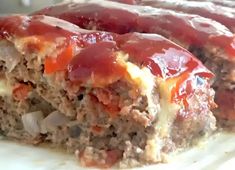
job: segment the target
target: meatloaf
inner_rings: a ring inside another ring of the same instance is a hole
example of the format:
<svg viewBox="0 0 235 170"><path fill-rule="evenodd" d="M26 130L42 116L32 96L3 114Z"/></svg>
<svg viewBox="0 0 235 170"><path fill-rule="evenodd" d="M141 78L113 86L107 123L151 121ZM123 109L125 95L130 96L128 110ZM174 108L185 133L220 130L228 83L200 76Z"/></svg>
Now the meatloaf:
<svg viewBox="0 0 235 170"><path fill-rule="evenodd" d="M149 6L166 9L170 9L176 11L192 14L196 14L204 17L212 19L219 22L228 27L231 31L235 32L235 11L233 7L231 5L231 8L212 3L213 2L208 2L200 1L202 2L196 1L191 1L181 0L177 1L167 0L133 0L132 4L144 5ZM124 3L129 3L129 1L127 1L123 0ZM223 3L223 1L220 2ZM112 0L115 1L117 0Z"/></svg>
<svg viewBox="0 0 235 170"><path fill-rule="evenodd" d="M209 134L215 130L215 118L210 110L216 106L213 100L214 92L210 87L210 81L213 77L212 73L203 66L201 62L186 50L161 36L154 34L129 33L121 35L105 32L85 30L65 21L51 17L39 15L32 16L14 15L0 18L0 59L1 63L0 100L0 123L1 133L10 139L14 139L31 144L47 143L52 146L66 149L70 152L74 153L83 166L95 166L101 168L107 168L112 166L121 167L130 167L156 163L165 161L168 154L179 149L192 145L201 137Z"/></svg>
<svg viewBox="0 0 235 170"><path fill-rule="evenodd" d="M196 49L190 49L190 51L200 58L205 65L217 75L218 79L213 86L217 91L215 100L219 107L215 112L221 125L230 126L230 125L234 126L235 120L235 63L234 59L235 53L232 51L232 60L216 59L212 61L209 58L209 62L205 56L209 56L202 53L205 53ZM235 11L233 8L234 2L230 1L219 1L215 0L208 2L192 1L188 2L184 0L180 1L162 0L134 0L130 1L126 0L121 0L123 3L141 5L146 5L159 8L169 9L181 12L192 14L197 14L217 21L226 26L234 33L235 31ZM221 56L220 49L216 49L212 46L210 51L213 50L218 54L218 52ZM234 49L234 39L233 42L229 41ZM219 40L223 43L227 40ZM210 32L211 36L215 33ZM228 6L226 8L222 6ZM202 28L206 30L208 28ZM222 58L224 55L222 53Z"/></svg>
<svg viewBox="0 0 235 170"><path fill-rule="evenodd" d="M132 6L124 4L107 1L102 1L102 3L92 0L84 2L80 0L73 0L76 2L65 3L43 9L34 14L43 14L60 18L66 20L86 29L92 29L110 31L118 33L138 32L153 33L158 33L168 38L184 47L193 53L216 75L216 77L213 82L213 86L216 91L216 102L220 106L214 112L221 124L219 125L234 125L235 119L235 45L235 36L230 30L223 25L213 20L196 15L186 14L163 9L139 6Z"/></svg>

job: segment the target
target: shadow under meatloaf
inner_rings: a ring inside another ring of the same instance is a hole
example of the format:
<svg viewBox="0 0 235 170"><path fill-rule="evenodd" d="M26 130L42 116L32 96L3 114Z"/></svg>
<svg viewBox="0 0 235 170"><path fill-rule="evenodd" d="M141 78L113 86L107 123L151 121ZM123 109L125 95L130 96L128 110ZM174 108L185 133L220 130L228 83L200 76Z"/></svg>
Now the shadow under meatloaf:
<svg viewBox="0 0 235 170"><path fill-rule="evenodd" d="M135 33L120 35L104 32L82 30L76 26L65 21L45 16L11 16L0 18L0 58L1 62L0 101L0 125L2 133L6 136L34 144L44 143L46 142L53 146L65 147L70 151L76 153L82 165L106 168L115 165L122 167L129 167L164 161L164 155L181 147L186 147L197 141L200 137L211 133L215 128L215 119L210 109L214 107L213 97L214 93L208 82L213 76L197 59L184 49L161 36ZM168 60L175 57L175 62Z"/></svg>
<svg viewBox="0 0 235 170"><path fill-rule="evenodd" d="M42 14L59 18L75 24L83 28L110 31L123 34L124 33L133 32L156 33L166 37L187 49L200 59L216 76L213 83L213 87L216 91L215 100L219 107L214 112L223 126L225 124L230 125L234 124L235 118L235 86L235 50L234 46L235 42L235 37L233 33L228 30L225 26L215 21L196 15L186 14L163 9L140 6L123 4L109 1L103 1L100 3L94 0L84 1L71 0L74 2L60 4L46 8L34 13L35 14ZM124 1L122 2L132 3L128 1Z"/></svg>

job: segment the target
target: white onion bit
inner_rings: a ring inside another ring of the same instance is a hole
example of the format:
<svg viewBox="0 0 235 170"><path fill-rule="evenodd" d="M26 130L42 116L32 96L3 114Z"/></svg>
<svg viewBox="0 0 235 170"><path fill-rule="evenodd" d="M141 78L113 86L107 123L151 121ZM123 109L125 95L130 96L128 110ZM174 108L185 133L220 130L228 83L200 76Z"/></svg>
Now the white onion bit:
<svg viewBox="0 0 235 170"><path fill-rule="evenodd" d="M61 126L65 125L69 122L69 118L68 118L63 114L58 111L55 111L51 113L44 119L43 120L41 124L41 133L47 133L49 130L49 132L53 131L59 126Z"/></svg>
<svg viewBox="0 0 235 170"><path fill-rule="evenodd" d="M43 119L43 113L40 111L35 111L37 112L32 112L22 115L22 120L24 128L28 133L35 137L36 136L40 133L41 129L40 126L41 122Z"/></svg>
<svg viewBox="0 0 235 170"><path fill-rule="evenodd" d="M4 61L5 62L5 66L6 66L9 72L11 72L16 66L20 61L20 57L21 55L13 46L13 45L5 41L4 41L0 42L1 49L0 52L0 60Z"/></svg>

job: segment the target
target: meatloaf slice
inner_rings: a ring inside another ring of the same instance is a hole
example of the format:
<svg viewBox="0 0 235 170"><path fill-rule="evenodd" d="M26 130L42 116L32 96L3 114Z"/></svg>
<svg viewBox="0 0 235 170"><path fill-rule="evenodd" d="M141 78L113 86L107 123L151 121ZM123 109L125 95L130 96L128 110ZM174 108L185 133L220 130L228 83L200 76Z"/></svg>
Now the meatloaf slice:
<svg viewBox="0 0 235 170"><path fill-rule="evenodd" d="M144 6L149 6L159 8L168 9L172 10L186 13L199 15L204 17L209 18L221 23L227 27L232 31L235 32L235 12L233 7L232 6L226 7L209 2L201 1L202 2L196 1L190 1L182 0L178 1L166 0L137 0L133 2L132 3ZM129 3L129 1L127 1L123 0L124 3ZM220 1L220 3L224 3L226 2ZM115 1L117 0L112 0Z"/></svg>
<svg viewBox="0 0 235 170"><path fill-rule="evenodd" d="M235 80L234 72L235 74L235 37L233 33L229 31L226 27L215 21L195 15L179 13L174 11L155 8L139 6L132 6L124 4L107 1L103 1L100 3L94 0L91 0L84 2L80 0L73 2L61 4L43 9L34 14L43 14L60 18L66 20L84 28L110 31L120 33L134 32L157 33L166 37L181 45L193 53L216 75L213 86L216 91L216 101L220 107L215 112L216 116L223 122L232 122L234 126L235 116L235 95L230 94L234 94L235 88L234 86Z"/></svg>
<svg viewBox="0 0 235 170"><path fill-rule="evenodd" d="M50 17L37 15L31 17L15 15L17 16L0 17L0 56L1 60L0 103L0 127L3 135L33 144L48 143L52 146L63 148L75 153L83 165L104 168L112 166L129 167L155 163L164 161L167 154L175 150L189 146L202 136L209 134L215 129L215 119L210 109L215 106L213 99L214 93L209 84L213 74L209 71L189 52L168 40L158 35L134 33L121 35L105 32L83 30L72 24L62 20Z"/></svg>
<svg viewBox="0 0 235 170"><path fill-rule="evenodd" d="M202 62L212 71L217 75L215 82L213 86L216 91L215 101L219 106L215 113L221 123L221 125L230 126L230 125L234 126L235 120L235 60L234 58L235 54L234 50L229 51L231 57L230 59L226 59L223 49L227 48L222 46L222 50L213 46L209 46L209 50L205 51L192 47L189 48L189 50L201 59ZM232 8L235 3L231 1L220 1L214 0L210 2L184 1L158 0L132 0L134 1L123 0L122 3L140 5L145 5L160 8L168 9L191 14L195 14L215 20L223 24L229 28L234 34L235 30L235 12L233 8ZM231 40L227 42L234 48L234 37L231 44ZM213 50L216 55L208 58L211 54L209 53ZM214 32L210 32L210 29L208 29L211 36L214 36ZM219 40L223 43L226 43L224 38ZM224 6L230 7L231 8L222 7Z"/></svg>

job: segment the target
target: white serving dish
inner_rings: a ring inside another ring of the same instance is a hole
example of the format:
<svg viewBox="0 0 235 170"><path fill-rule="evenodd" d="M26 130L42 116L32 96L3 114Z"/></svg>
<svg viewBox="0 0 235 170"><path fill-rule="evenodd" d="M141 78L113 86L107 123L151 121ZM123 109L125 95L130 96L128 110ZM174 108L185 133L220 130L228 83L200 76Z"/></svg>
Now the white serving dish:
<svg viewBox="0 0 235 170"><path fill-rule="evenodd" d="M165 164L161 164L143 167L141 168L135 168L141 170L145 169L160 170L225 170L230 170L234 169L235 165L235 134L231 133L218 133L203 141L199 145L182 153L176 155L171 158L169 163ZM76 161L72 154L71 155L46 148L33 147L15 143L0 139L0 169L3 170L78 170L87 169L81 167Z"/></svg>

